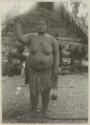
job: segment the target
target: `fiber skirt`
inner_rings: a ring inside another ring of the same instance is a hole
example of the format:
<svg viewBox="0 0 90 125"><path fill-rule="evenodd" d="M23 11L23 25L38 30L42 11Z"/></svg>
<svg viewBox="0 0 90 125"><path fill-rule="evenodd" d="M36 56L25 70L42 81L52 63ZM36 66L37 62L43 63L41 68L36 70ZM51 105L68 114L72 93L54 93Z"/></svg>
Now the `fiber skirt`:
<svg viewBox="0 0 90 125"><path fill-rule="evenodd" d="M28 68L28 80L30 91L30 93L34 94L34 95L38 93L42 93L49 88L53 88L53 87L57 86L57 79L54 74L53 70L53 66L47 70L43 71L38 71L34 69L30 66Z"/></svg>

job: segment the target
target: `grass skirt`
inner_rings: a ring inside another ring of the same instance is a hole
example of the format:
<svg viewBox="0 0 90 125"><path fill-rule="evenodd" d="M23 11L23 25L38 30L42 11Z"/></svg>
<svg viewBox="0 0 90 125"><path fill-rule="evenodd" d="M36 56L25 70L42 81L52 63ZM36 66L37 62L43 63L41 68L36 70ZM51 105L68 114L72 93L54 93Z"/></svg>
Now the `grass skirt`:
<svg viewBox="0 0 90 125"><path fill-rule="evenodd" d="M29 77L28 81L29 79L28 84L29 82L30 93L34 94L35 96L35 94L44 92L46 89L51 88L54 86L58 86L55 84L57 83L55 78L54 75L53 71L53 67L49 68L48 70L42 71L38 71L34 69L32 69L29 65L28 69L29 68L28 76L29 74L28 78Z"/></svg>

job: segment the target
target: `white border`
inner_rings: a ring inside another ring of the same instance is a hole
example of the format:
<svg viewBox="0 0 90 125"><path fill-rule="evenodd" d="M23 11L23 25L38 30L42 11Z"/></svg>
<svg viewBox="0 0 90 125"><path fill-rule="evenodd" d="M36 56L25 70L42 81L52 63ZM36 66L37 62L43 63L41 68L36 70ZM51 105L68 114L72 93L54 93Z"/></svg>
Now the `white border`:
<svg viewBox="0 0 90 125"><path fill-rule="evenodd" d="M59 123L55 125L60 125L58 124L63 125L88 125L90 124L90 106L89 108L90 102L90 72L89 70L88 81L88 89L89 87L88 92L88 101L89 99L88 104L88 113L89 111L88 116L88 123L83 124L83 123L78 124L74 123L76 124L72 123L74 124L69 123L69 124L68 123L64 124L65 123ZM88 27L89 31L88 36L88 53L89 61L90 59L90 22L89 24L90 20L90 0L80 0L87 4L88 10ZM2 90L1 77L2 79L1 74L1 52L0 54L0 122L2 119ZM53 2L51 1L55 2L58 1L56 2L67 1L65 0L19 0L17 1L24 2L41 2L39 1L43 2L47 1L48 2ZM1 0L0 3L0 11L2 8L2 2L15 2L15 0ZM0 35L0 51L1 49L1 34ZM18 124L17 122L17 125L29 125L27 124ZM90 68L90 60L89 62L89 67L88 70ZM4 123L0 123L0 125L4 125ZM1 24L1 18L0 19L0 24ZM1 13L0 12L0 17L1 17ZM1 29L1 25L0 25L0 29ZM14 123L10 124L13 125L13 124ZM49 125L51 124L46 124ZM1 30L0 31L1 33Z"/></svg>

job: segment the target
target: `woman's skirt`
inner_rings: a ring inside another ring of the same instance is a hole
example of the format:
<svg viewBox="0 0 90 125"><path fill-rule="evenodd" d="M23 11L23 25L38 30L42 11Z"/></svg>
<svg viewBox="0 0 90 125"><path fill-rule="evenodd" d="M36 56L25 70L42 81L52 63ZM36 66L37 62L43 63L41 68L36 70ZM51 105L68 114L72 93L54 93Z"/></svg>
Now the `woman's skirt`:
<svg viewBox="0 0 90 125"><path fill-rule="evenodd" d="M38 93L42 93L49 88L53 88L54 86L54 89L56 85L57 87L57 80L55 79L57 79L54 74L53 67L53 66L47 70L43 71L38 71L34 69L29 65L28 68L28 75L27 73L28 77L28 81L30 90L30 93L34 94L34 95Z"/></svg>

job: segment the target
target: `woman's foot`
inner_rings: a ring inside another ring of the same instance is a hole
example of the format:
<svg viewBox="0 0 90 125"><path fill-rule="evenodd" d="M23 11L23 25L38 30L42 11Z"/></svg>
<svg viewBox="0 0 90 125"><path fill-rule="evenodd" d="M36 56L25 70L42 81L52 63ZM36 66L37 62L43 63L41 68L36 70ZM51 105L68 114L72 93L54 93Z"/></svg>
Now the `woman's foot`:
<svg viewBox="0 0 90 125"><path fill-rule="evenodd" d="M34 118L38 115L37 114L36 110L31 110L31 114L32 118Z"/></svg>
<svg viewBox="0 0 90 125"><path fill-rule="evenodd" d="M42 109L42 112L43 116L47 116L49 112L48 113L48 109Z"/></svg>

